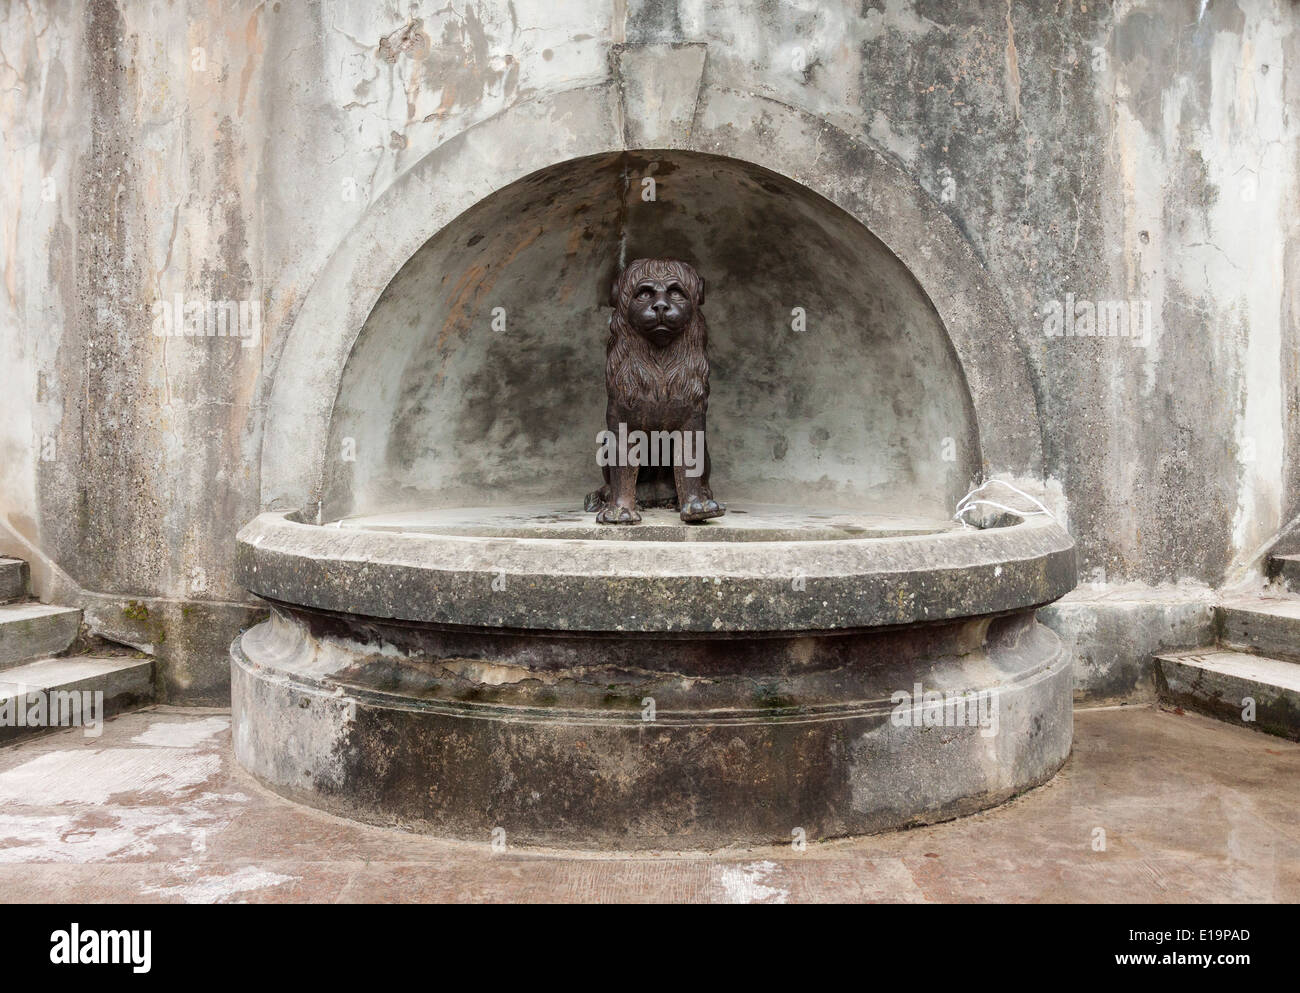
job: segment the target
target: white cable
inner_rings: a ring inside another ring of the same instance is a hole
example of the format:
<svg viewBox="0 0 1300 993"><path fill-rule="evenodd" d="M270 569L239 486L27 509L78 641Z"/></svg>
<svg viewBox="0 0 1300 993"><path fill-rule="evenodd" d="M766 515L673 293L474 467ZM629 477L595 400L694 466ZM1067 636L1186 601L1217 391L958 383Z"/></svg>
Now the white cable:
<svg viewBox="0 0 1300 993"><path fill-rule="evenodd" d="M1053 516L1043 504L1032 496L1007 481L997 478L988 480L972 490L957 503L959 509L978 492L986 487L995 483L1001 484L1035 505L1042 514ZM1033 512L1013 511L1022 514L1031 514ZM982 501L975 500L971 503Z"/></svg>
<svg viewBox="0 0 1300 993"><path fill-rule="evenodd" d="M990 479L970 491L958 502L954 518L966 526L970 526L964 518L964 514L976 505L990 506L1021 517L1043 515L1054 517L1040 501L1007 481L999 479ZM974 495L993 483L999 483L1039 508L1035 511L1024 511L984 498L976 498Z"/></svg>

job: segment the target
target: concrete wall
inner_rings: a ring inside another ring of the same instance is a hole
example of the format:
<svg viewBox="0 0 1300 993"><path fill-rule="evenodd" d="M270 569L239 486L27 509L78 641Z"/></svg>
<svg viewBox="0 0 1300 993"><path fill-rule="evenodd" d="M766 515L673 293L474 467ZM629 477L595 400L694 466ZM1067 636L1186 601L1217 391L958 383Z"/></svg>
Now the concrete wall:
<svg viewBox="0 0 1300 993"><path fill-rule="evenodd" d="M231 571L234 530L263 506L320 495L325 464L298 473L297 452L324 452L339 374L371 307L407 258L469 205L531 171L575 156L649 147L723 154L762 165L826 197L865 223L915 276L953 339L978 421L981 468L1037 477L1078 542L1083 575L1139 589L1183 582L1213 587L1248 576L1260 550L1300 509L1300 408L1297 118L1285 108L1300 105L1300 11L1286 0L1059 4L908 2L752 5L729 2L413 5L249 3L9 4L0 15L0 278L0 369L0 549L27 557L44 596L83 602L97 631L154 650L173 699L218 701L226 692L225 644L250 611ZM261 315L255 338L156 336L154 301L189 301L257 301ZM1044 322L1066 303L1149 302L1152 326L1140 338L1047 336ZM325 408L301 419L276 416L295 393Z"/></svg>

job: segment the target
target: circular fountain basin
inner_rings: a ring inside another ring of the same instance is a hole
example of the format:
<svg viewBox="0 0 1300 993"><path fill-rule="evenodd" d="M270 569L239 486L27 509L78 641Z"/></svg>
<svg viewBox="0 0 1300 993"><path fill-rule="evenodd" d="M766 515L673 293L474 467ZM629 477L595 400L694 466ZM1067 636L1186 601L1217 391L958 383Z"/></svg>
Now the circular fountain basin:
<svg viewBox="0 0 1300 993"><path fill-rule="evenodd" d="M280 512L260 515L239 533L237 562L244 585L271 603L272 615L232 644L235 754L261 781L286 796L348 816L486 843L501 830L508 842L597 849L701 849L843 836L944 819L992 805L1051 777L1068 755L1072 734L1072 672L1057 637L1035 621L1034 610L1075 586L1073 544L1051 518L1031 517L981 531L914 516L737 504L717 521L686 526L670 511L649 511L637 527L598 526L570 506L483 508L358 517L320 526Z"/></svg>

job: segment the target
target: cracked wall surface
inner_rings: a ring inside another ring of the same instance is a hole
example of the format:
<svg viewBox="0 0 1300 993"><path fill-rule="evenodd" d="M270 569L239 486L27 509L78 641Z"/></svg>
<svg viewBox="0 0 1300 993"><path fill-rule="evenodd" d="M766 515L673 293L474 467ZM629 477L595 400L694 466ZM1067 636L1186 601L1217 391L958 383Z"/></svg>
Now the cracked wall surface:
<svg viewBox="0 0 1300 993"><path fill-rule="evenodd" d="M31 2L0 12L0 322L0 550L27 558L44 597L82 602L93 629L156 654L171 699L220 701L229 689L224 646L255 609L233 577L234 531L262 508L267 399L275 382L293 383L300 370L280 359L307 297L340 251L383 256L383 240L349 243L375 204L434 151L475 138L511 108L562 107L561 94L605 87L616 94L624 147L692 147L706 132L764 148L809 138L786 130L776 112L785 107L841 130L909 175L960 234L1009 313L1015 350L1026 360L1043 450L1043 480L1078 545L1081 575L1106 584L1221 584L1251 573L1260 552L1300 511L1300 403L1297 145L1300 10L1285 0L1016 3L870 0L860 3L613 2L360 4ZM158 336L156 301L258 301L255 336ZM1144 337L1047 335L1053 306L1145 302L1153 315ZM609 123L557 110L541 126L579 145ZM429 190L429 204L494 192L485 174L459 176L457 190ZM770 119L726 121L727 93L775 108ZM805 180L834 190L853 180L830 158ZM599 343L603 312L583 301Z"/></svg>

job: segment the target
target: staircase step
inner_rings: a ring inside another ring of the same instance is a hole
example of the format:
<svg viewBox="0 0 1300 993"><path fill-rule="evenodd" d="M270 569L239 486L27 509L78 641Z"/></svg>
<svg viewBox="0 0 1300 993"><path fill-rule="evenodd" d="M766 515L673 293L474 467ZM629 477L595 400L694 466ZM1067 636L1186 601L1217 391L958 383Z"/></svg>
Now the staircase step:
<svg viewBox="0 0 1300 993"><path fill-rule="evenodd" d="M28 602L0 605L0 668L64 651L68 648L79 631L81 616L80 609Z"/></svg>
<svg viewBox="0 0 1300 993"><path fill-rule="evenodd" d="M153 702L153 659L76 657L43 659L4 670L0 675L0 742L8 742L38 734L52 726L84 726L93 732L95 723L131 707ZM73 703L66 694L82 694ZM85 693L102 693L102 697L85 697ZM38 726L32 727L26 722L30 719L38 721ZM19 712L24 723L19 724ZM58 716L51 717L57 708Z"/></svg>
<svg viewBox="0 0 1300 993"><path fill-rule="evenodd" d="M1300 554L1291 554L1289 555L1276 555L1271 557L1268 571L1270 576L1274 578L1280 577L1287 582L1291 589L1300 592Z"/></svg>
<svg viewBox="0 0 1300 993"><path fill-rule="evenodd" d="M1183 708L1294 740L1300 740L1300 664L1272 657L1225 649L1204 650L1155 655L1153 668L1158 700L1162 706ZM1247 697L1255 701L1254 721L1242 720Z"/></svg>
<svg viewBox="0 0 1300 993"><path fill-rule="evenodd" d="M1300 662L1300 596L1271 596L1247 595L1225 599L1219 609L1223 644L1231 647L1253 651L1263 655Z"/></svg>
<svg viewBox="0 0 1300 993"><path fill-rule="evenodd" d="M25 598L28 594L28 566L25 561L6 557L0 557L0 604L15 600Z"/></svg>

